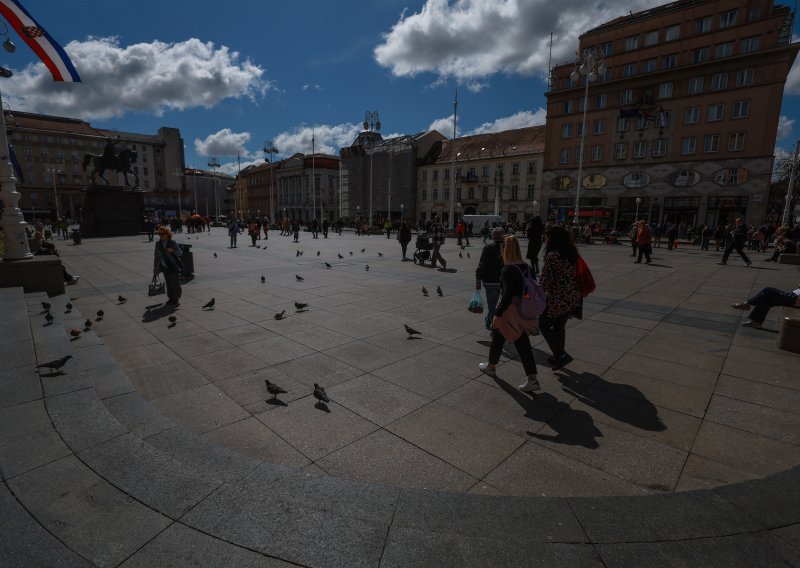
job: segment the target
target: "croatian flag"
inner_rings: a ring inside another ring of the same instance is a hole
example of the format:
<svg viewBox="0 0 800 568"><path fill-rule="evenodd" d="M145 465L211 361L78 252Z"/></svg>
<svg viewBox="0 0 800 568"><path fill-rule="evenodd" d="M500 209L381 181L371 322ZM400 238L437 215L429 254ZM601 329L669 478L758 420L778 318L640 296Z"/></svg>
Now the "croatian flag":
<svg viewBox="0 0 800 568"><path fill-rule="evenodd" d="M35 20L22 6L17 0L0 0L0 13L7 19L9 23L49 69L55 81L80 82L81 80L76 69L63 49Z"/></svg>

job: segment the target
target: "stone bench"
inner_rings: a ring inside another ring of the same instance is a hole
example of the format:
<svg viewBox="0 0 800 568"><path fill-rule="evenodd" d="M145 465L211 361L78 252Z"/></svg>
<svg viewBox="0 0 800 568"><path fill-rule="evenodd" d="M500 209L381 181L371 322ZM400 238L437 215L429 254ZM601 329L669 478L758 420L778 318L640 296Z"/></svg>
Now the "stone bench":
<svg viewBox="0 0 800 568"><path fill-rule="evenodd" d="M779 256L778 261L779 264L785 264L800 265L800 254L788 254L784 253Z"/></svg>
<svg viewBox="0 0 800 568"><path fill-rule="evenodd" d="M778 337L778 348L786 350L800 354L800 308L786 306L782 308Z"/></svg>
<svg viewBox="0 0 800 568"><path fill-rule="evenodd" d="M26 293L35 292L45 292L49 295L53 296L64 293L64 279L61 259L55 256L48 255L44 256L35 256L29 259L12 261L0 261L0 287L22 287Z"/></svg>

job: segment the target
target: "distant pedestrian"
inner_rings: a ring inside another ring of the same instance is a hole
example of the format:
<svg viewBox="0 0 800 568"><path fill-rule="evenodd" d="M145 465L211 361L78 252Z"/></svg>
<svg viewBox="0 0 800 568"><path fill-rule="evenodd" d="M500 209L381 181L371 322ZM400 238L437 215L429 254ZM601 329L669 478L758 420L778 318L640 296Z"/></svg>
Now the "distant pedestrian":
<svg viewBox="0 0 800 568"><path fill-rule="evenodd" d="M388 239L390 239L392 227L391 221L387 219L384 224L383 227Z"/></svg>
<svg viewBox="0 0 800 568"><path fill-rule="evenodd" d="M173 307L177 307L182 293L179 277L180 270L183 266L180 258L181 254L181 250L173 239L173 235L169 229L164 226L160 226L157 231L159 237L159 241L155 243L153 272L154 278L160 273L164 273L164 278L166 285L166 289L168 300L166 304Z"/></svg>
<svg viewBox="0 0 800 568"><path fill-rule="evenodd" d="M721 224L717 224L716 228L714 229L713 236L715 243L715 252L719 252L722 244L723 244L724 230L723 226Z"/></svg>
<svg viewBox="0 0 800 568"><path fill-rule="evenodd" d="M634 222L631 226L629 233L630 238L631 242L632 251L630 256L635 257L637 253L638 247L637 237L636 239L638 228L638 221L634 221Z"/></svg>
<svg viewBox="0 0 800 568"><path fill-rule="evenodd" d="M326 217L323 221L322 226L323 236L326 240L328 238L328 234L330 225L328 220Z"/></svg>
<svg viewBox="0 0 800 568"><path fill-rule="evenodd" d="M300 224L298 220L292 220L291 225L291 229L293 236L293 242L295 243L299 243Z"/></svg>
<svg viewBox="0 0 800 568"><path fill-rule="evenodd" d="M677 242L678 232L678 228L676 224L674 224L667 230L666 234L667 240L667 246L668 250L672 251Z"/></svg>
<svg viewBox="0 0 800 568"><path fill-rule="evenodd" d="M407 221L403 221L399 230L397 238L400 243L402 251L402 257L404 261L407 260L407 249L408 245L412 238L411 231Z"/></svg>
<svg viewBox="0 0 800 568"><path fill-rule="evenodd" d="M502 251L503 247L504 231L498 227L492 230L492 240L483 248L475 275L475 289L480 290L482 286L485 292L487 312L485 318L485 328L491 331L491 324L500 294L500 282L503 266Z"/></svg>
<svg viewBox="0 0 800 568"><path fill-rule="evenodd" d="M447 263L441 255L440 249L444 245L446 237L444 226L442 225L440 216L436 214L431 230L433 251L432 256L432 267L435 267L438 259L442 266L442 270L446 270Z"/></svg>
<svg viewBox="0 0 800 568"><path fill-rule="evenodd" d="M746 266L750 266L752 263L744 252L743 249L747 236L747 228L744 224L741 218L736 218L735 225L730 235L731 239L726 247L721 260L717 264L722 265L726 265L728 259L732 251L735 250L745 262Z"/></svg>
<svg viewBox="0 0 800 568"><path fill-rule="evenodd" d="M235 221L231 221L228 226L228 232L230 239L230 244L229 248L237 248L237 240L239 231L237 225Z"/></svg>
<svg viewBox="0 0 800 568"><path fill-rule="evenodd" d="M713 237L713 232L711 228L707 225L703 225L701 232L701 250L709 251L710 242L712 235Z"/></svg>
<svg viewBox="0 0 800 568"><path fill-rule="evenodd" d="M466 229L463 223L463 221L459 221L457 225L455 230L457 239L457 245L462 246L465 233Z"/></svg>
<svg viewBox="0 0 800 568"><path fill-rule="evenodd" d="M650 254L652 250L651 244L652 238L652 230L646 222L645 220L640 220L638 228L636 232L636 238L638 250L638 257L635 263L641 263L642 257L644 255L646 259L646 264L651 264L651 259Z"/></svg>
<svg viewBox="0 0 800 568"><path fill-rule="evenodd" d="M146 225L146 229L149 242L153 242L156 225L155 221L152 216L147 218L145 225Z"/></svg>

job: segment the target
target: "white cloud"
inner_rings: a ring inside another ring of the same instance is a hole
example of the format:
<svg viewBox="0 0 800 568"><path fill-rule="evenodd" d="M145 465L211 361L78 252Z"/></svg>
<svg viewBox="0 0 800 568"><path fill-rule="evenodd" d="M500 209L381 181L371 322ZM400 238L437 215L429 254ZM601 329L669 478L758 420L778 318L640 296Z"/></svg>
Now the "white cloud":
<svg viewBox="0 0 800 568"><path fill-rule="evenodd" d="M243 156L249 157L250 155L245 146L251 138L250 132L233 132L229 129L225 128L206 137L205 140L195 139L194 142L196 152L200 155L207 156L237 156L238 153Z"/></svg>
<svg viewBox="0 0 800 568"><path fill-rule="evenodd" d="M793 129L794 119L791 119L785 115L780 115L779 120L777 131L776 140L784 139L792 135Z"/></svg>
<svg viewBox="0 0 800 568"><path fill-rule="evenodd" d="M485 122L467 134L477 134L490 133L545 124L546 114L546 108L540 107L535 112L529 111L521 111L509 116L499 118L491 122Z"/></svg>
<svg viewBox="0 0 800 568"><path fill-rule="evenodd" d="M298 152L310 154L312 150L312 131L315 139L314 149L317 153L338 154L340 148L351 144L362 129L362 125L354 123L343 123L336 125L319 125L313 126L301 125L289 131L282 132L275 137L275 142L281 156L289 156Z"/></svg>
<svg viewBox="0 0 800 568"><path fill-rule="evenodd" d="M226 162L221 164L217 171L233 176L236 176L240 168L244 170L247 166L254 165L260 165L264 163L264 158L259 158L261 159L242 160L240 165L237 161Z"/></svg>
<svg viewBox="0 0 800 568"><path fill-rule="evenodd" d="M453 131L453 113L450 116L434 120L429 126L427 130L436 130L451 140ZM456 131L457 135L461 135L461 130L456 123Z"/></svg>
<svg viewBox="0 0 800 568"><path fill-rule="evenodd" d="M82 83L55 83L42 63L34 63L15 73L14 80L4 83L4 96L13 108L35 112L92 119L104 119L121 116L128 112L143 112L159 116L167 110L182 110L195 107L210 108L226 98L248 97L254 100L270 89L270 83L263 78L264 70L248 59L240 61L240 54L226 47L192 38L182 42L168 43L158 41L120 46L117 38L89 38L84 41L72 41L64 47L81 76Z"/></svg>
<svg viewBox="0 0 800 568"><path fill-rule="evenodd" d="M323 91L322 87L318 84L304 84L302 88L303 91L312 90Z"/></svg>
<svg viewBox="0 0 800 568"><path fill-rule="evenodd" d="M499 73L548 76L549 33L553 32L553 65L575 60L574 52L578 44L578 34L619 16L661 4L664 0L630 0L626 3L573 0L569 2L555 2L548 0L428 0L420 11L409 16L404 12L390 31L384 34L382 43L374 49L374 57L379 64L390 69L393 76L412 77L421 73L435 73L441 78L455 78L472 90L483 88L484 84L480 79Z"/></svg>

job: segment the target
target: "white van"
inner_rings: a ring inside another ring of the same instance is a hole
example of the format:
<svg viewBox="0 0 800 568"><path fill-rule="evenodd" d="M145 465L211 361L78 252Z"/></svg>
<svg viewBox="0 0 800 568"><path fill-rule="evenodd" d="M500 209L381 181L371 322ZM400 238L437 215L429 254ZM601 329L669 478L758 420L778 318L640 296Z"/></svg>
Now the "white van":
<svg viewBox="0 0 800 568"><path fill-rule="evenodd" d="M474 232L479 233L487 221L488 221L490 228L497 225L498 226L504 222L502 217L498 215L463 215L462 218L465 224L472 223Z"/></svg>

